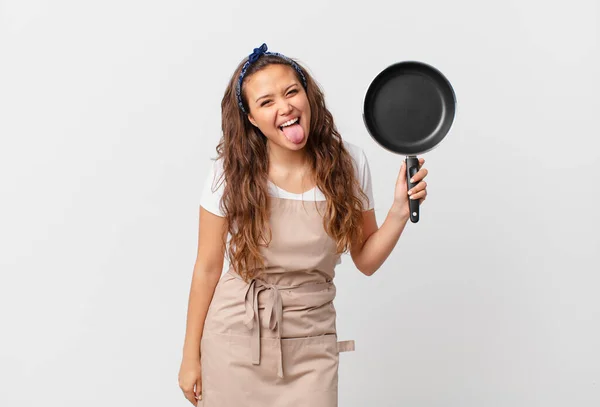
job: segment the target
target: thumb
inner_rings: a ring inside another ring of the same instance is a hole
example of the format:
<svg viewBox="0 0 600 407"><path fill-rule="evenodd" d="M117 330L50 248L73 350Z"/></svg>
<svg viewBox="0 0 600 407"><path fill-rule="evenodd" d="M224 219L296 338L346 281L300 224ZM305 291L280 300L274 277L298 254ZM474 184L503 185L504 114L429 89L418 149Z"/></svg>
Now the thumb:
<svg viewBox="0 0 600 407"><path fill-rule="evenodd" d="M201 400L202 398L202 385L201 378L198 378L195 388L195 395L198 400Z"/></svg>
<svg viewBox="0 0 600 407"><path fill-rule="evenodd" d="M397 180L397 184L402 183L406 183L406 164L404 160L403 160L400 168Z"/></svg>

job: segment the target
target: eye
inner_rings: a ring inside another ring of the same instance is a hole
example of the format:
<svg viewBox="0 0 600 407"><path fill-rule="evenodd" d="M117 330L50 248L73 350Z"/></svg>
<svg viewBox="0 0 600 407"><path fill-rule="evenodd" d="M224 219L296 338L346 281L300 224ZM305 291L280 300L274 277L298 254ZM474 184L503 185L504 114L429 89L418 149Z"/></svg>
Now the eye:
<svg viewBox="0 0 600 407"><path fill-rule="evenodd" d="M265 100L259 105L262 107L266 105L272 101L270 100Z"/></svg>
<svg viewBox="0 0 600 407"><path fill-rule="evenodd" d="M288 94L289 95L294 94L298 92L297 89L293 89L289 91Z"/></svg>

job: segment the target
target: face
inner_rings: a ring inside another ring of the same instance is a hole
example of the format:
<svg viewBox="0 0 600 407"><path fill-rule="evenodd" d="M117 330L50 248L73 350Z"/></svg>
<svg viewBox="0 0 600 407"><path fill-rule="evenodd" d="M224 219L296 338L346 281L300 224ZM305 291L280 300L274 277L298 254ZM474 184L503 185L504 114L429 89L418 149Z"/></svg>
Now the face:
<svg viewBox="0 0 600 407"><path fill-rule="evenodd" d="M293 68L286 65L272 64L248 77L245 83L245 94L249 108L248 118L252 124L260 129L270 142L288 150L300 150L305 146L309 135L311 112L307 95Z"/></svg>

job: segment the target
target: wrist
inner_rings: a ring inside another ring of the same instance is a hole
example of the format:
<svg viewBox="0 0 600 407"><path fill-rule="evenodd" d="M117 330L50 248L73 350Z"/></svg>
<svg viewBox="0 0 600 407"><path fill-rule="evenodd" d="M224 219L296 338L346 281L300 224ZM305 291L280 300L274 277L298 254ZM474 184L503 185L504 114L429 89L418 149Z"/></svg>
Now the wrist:
<svg viewBox="0 0 600 407"><path fill-rule="evenodd" d="M198 352L194 354L186 354L184 353L182 360L182 362L186 364L190 363L194 364L200 362L200 353Z"/></svg>
<svg viewBox="0 0 600 407"><path fill-rule="evenodd" d="M184 361L190 361L192 362L200 360L200 350L198 346L198 349L192 349L184 348L183 353L183 357L182 357Z"/></svg>
<svg viewBox="0 0 600 407"><path fill-rule="evenodd" d="M410 211L408 207L407 203L401 204L394 202L391 207L388 213L388 216L390 216L398 220L405 221L409 219L410 215Z"/></svg>

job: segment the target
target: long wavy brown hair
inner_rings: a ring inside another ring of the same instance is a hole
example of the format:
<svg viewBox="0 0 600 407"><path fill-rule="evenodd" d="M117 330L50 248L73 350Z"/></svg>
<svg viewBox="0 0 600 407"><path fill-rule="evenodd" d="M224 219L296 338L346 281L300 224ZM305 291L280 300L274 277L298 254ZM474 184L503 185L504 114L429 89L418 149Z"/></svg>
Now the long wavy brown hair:
<svg viewBox="0 0 600 407"><path fill-rule="evenodd" d="M270 198L268 192L269 155L267 149L267 139L258 128L252 125L247 116L239 107L236 95L236 86L243 66L247 59L243 59L230 79L222 100L222 136L216 148L218 160L222 158L224 183L221 208L226 217L227 230L231 237L227 251L227 256L232 267L247 282L259 275L265 268L260 246L267 246L272 238L268 223ZM325 232L336 242L337 253L346 253L353 243L362 239L362 212L364 208L361 198L368 199L361 189L355 176L352 157L343 145L341 136L336 128L332 115L325 105L324 94L309 72L297 61L293 60L302 70L306 80L306 91L311 111L309 136L305 146L311 171L316 180L316 184L326 197L326 209L322 219ZM262 56L247 69L242 86L242 98L245 110L249 111L244 89L245 80L270 64L290 65L283 58L267 54ZM302 84L300 75L291 67Z"/></svg>

